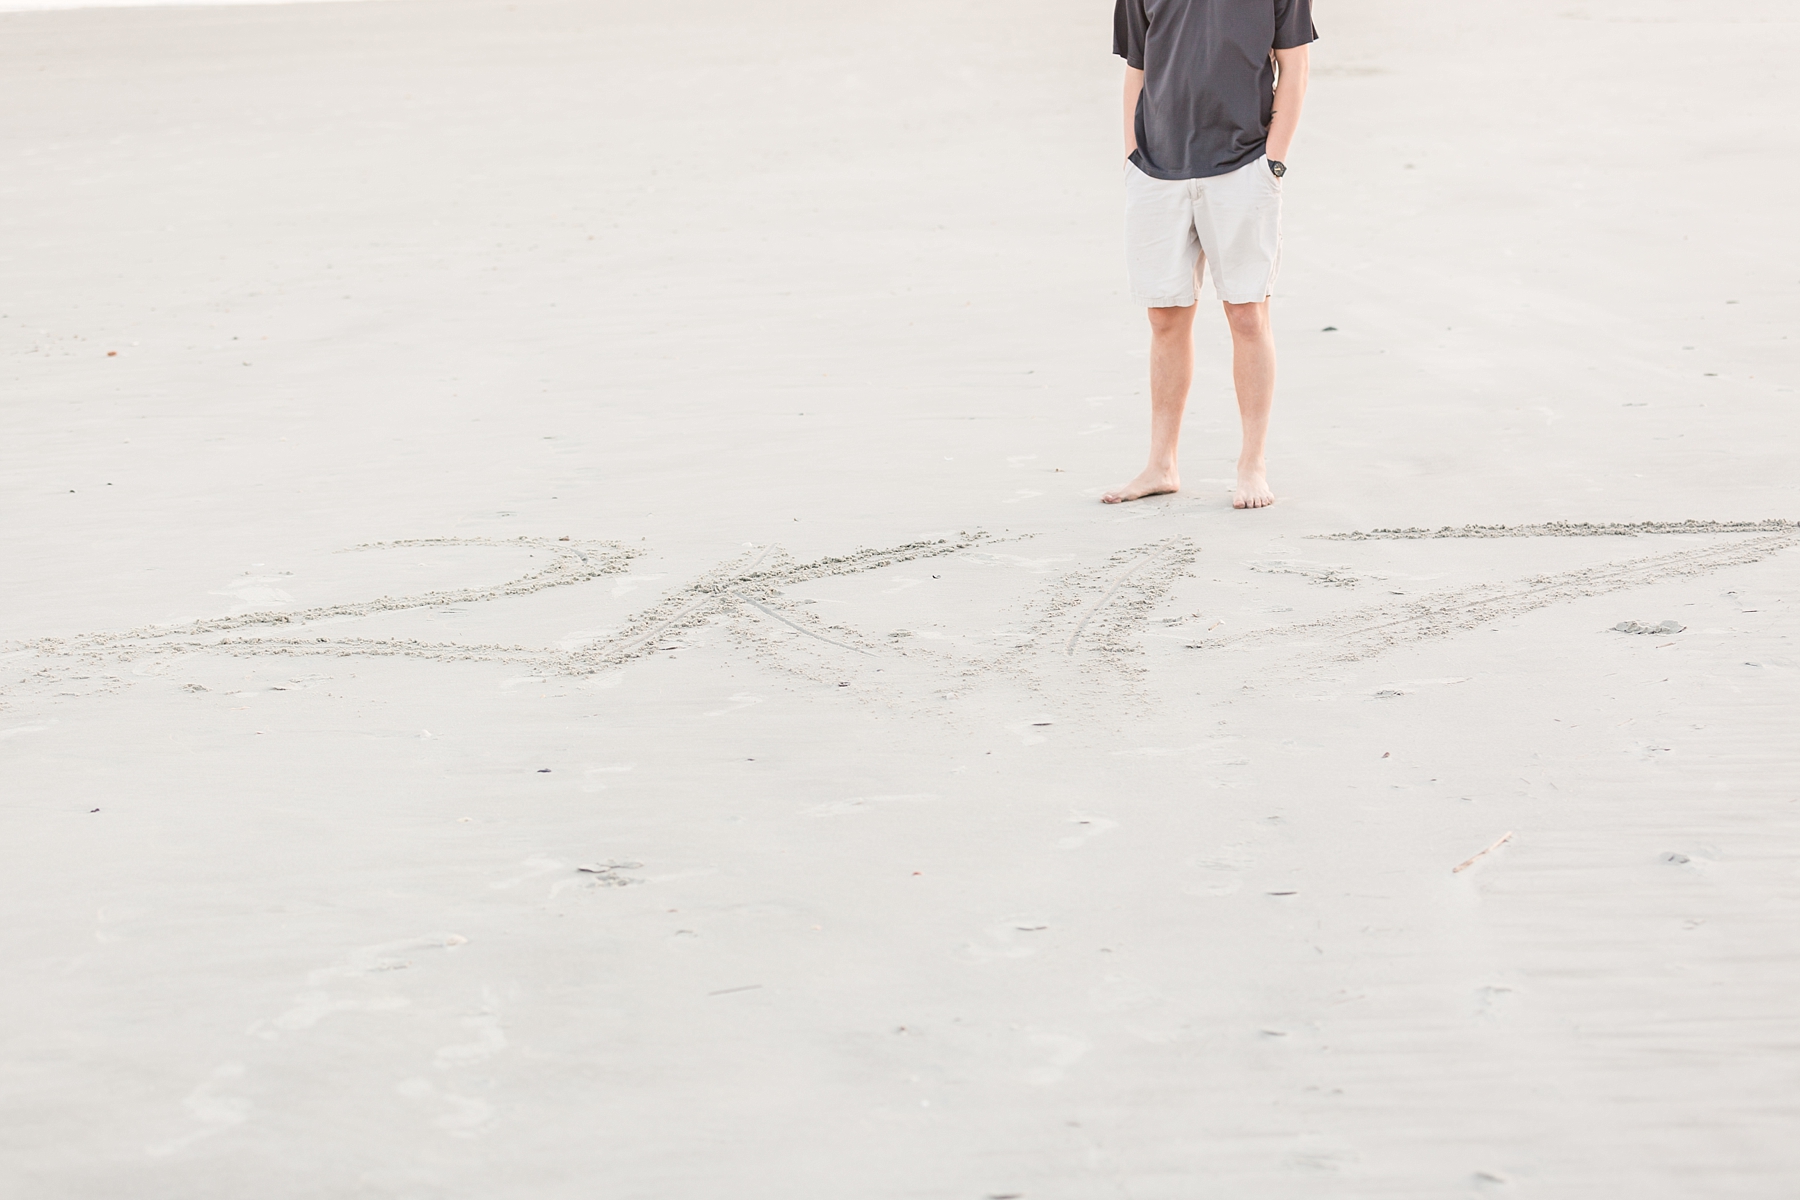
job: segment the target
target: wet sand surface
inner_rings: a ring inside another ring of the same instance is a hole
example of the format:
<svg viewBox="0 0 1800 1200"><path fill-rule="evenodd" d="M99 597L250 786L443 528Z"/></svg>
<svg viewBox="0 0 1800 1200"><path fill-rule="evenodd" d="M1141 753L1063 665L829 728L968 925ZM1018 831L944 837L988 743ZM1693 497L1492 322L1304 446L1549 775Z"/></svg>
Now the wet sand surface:
<svg viewBox="0 0 1800 1200"><path fill-rule="evenodd" d="M1672 0L1457 8L1399 0L1322 11L1309 110L1288 180L1273 509L1227 507L1236 442L1223 324L1204 303L1181 494L1114 508L1096 500L1141 465L1146 340L1119 267L1115 63L1102 9L1063 1L700 4L397 3L0 15L0 773L4 779L0 1170L19 1196L704 1198L1789 1197L1800 1182L1797 981L1800 516L1793 72L1800 22L1772 0L1705 15Z"/></svg>

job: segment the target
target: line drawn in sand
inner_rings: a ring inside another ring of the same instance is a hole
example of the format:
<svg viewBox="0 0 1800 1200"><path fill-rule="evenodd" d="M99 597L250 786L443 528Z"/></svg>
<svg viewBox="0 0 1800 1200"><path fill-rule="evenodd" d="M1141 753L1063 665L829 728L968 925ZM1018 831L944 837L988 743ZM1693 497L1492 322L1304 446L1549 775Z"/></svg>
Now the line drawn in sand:
<svg viewBox="0 0 1800 1200"><path fill-rule="evenodd" d="M775 611L759 601L740 596L736 592L728 593L732 598L748 604L765 614L802 634L833 646L867 656L874 656L872 651L830 639L799 624L795 621Z"/></svg>
<svg viewBox="0 0 1800 1200"><path fill-rule="evenodd" d="M1690 547L1627 561L1497 583L1485 583L1426 594L1406 601L1360 608L1304 623L1265 629L1188 646L1192 649L1211 649L1283 640L1313 649L1328 646L1324 659L1347 662L1370 657L1394 646L1453 634L1569 600L1590 597L1757 562L1800 542L1800 535L1755 538L1720 546Z"/></svg>
<svg viewBox="0 0 1800 1200"><path fill-rule="evenodd" d="M869 549L797 564L780 547L765 547L722 565L641 614L621 630L563 649L514 645L424 642L418 639L294 634L270 636L247 632L423 608L496 600L622 573L637 553L610 542L575 543L546 538L443 538L367 544L352 550L460 546L525 547L553 552L553 562L499 585L323 606L292 612L248 613L169 626L146 626L127 631L41 639L23 644L23 651L64 658L128 659L149 653L222 651L240 656L397 656L440 661L492 661L528 664L539 674L588 675L654 652L663 638L749 606L808 638L868 656L874 650L849 643L860 636L854 630L824 625L815 616L780 611L780 591L787 586L829 576L858 574L906 562L962 552L986 538L980 531L947 538Z"/></svg>
<svg viewBox="0 0 1800 1200"><path fill-rule="evenodd" d="M1134 561L1121 575L1102 597L1100 601L1088 609L1067 642L1065 653L1073 657L1080 637L1094 617L1101 611L1140 568L1150 561L1150 554L1145 554Z"/></svg>
<svg viewBox="0 0 1800 1200"><path fill-rule="evenodd" d="M1248 569L1256 573L1299 576L1311 582L1327 586L1351 588L1368 579L1381 577L1359 574L1342 565L1316 564L1300 560L1280 559L1271 559L1247 564Z"/></svg>
<svg viewBox="0 0 1800 1200"><path fill-rule="evenodd" d="M1632 537L1662 534L1775 533L1800 530L1800 522L1771 519L1760 521L1725 521L1697 520L1625 523L1555 522L1517 525L1468 525L1430 530L1416 527L1310 535L1313 539L1337 541L1455 539L1562 537Z"/></svg>
<svg viewBox="0 0 1800 1200"><path fill-rule="evenodd" d="M804 637L864 656L874 656L877 644L854 645L863 635L843 625L828 625L812 614L783 610L780 595L785 588L818 579L860 574L904 563L965 552L988 538L984 531L964 532L956 537L914 542L886 548L860 549L849 554L798 563L779 547L767 547L721 565L636 618L615 637L578 651L570 660L588 671L621 663L638 654L645 641L706 623L718 616L731 616L739 605L747 605Z"/></svg>
<svg viewBox="0 0 1800 1200"><path fill-rule="evenodd" d="M1165 599L1176 581L1188 573L1200 550L1187 536L1177 536L1120 550L1099 566L1070 570L1049 581L1025 602L1021 622L988 633L980 642L996 649L992 655L945 653L928 646L899 651L902 657L913 653L929 673L906 681L916 687L940 691L945 699L963 699L985 674L1007 675L1035 690L1067 690L1070 669L1084 673L1101 668L1133 680L1144 673L1138 658L1143 652L1136 635ZM1006 727L1031 743L1043 740L1030 726L1046 723L1035 720ZM887 676L897 686L904 686L891 670Z"/></svg>
<svg viewBox="0 0 1800 1200"><path fill-rule="evenodd" d="M1110 656L1127 654L1139 649L1128 640L1164 599L1176 580L1186 574L1200 551L1189 537L1178 536L1116 553L1102 569L1070 572L1053 584L1046 605L1049 611L1039 624L1039 637L1058 633L1073 620L1073 626L1063 644L1063 657L1074 658L1084 641L1095 653ZM1098 589L1098 597L1084 603Z"/></svg>
<svg viewBox="0 0 1800 1200"><path fill-rule="evenodd" d="M491 601L622 574L639 552L612 542L551 539L435 538L366 544L350 552L423 547L488 547L549 552L551 561L505 583L277 612L247 613L168 626L15 643L23 654L100 663L168 653L221 652L239 656L396 656L439 661L491 661L523 664L536 676L590 676L658 651L667 637L723 619L734 633L762 640L779 668L846 681L851 662L874 659L888 668L879 680L887 691L961 689L990 669L1022 675L1036 684L1039 673L1102 664L1129 675L1141 674L1137 633L1197 559L1200 548L1181 535L1121 550L1098 567L1072 570L1051 580L1025 607L1026 621L993 656L966 655L870 637L784 602L783 589L812 580L860 574L912 561L965 553L989 540L980 531L798 562L776 545L753 549L710 570L615 630L549 647L347 636L304 626L414 609ZM1338 613L1314 621L1210 639L1189 646L1198 650L1289 641L1311 656L1343 661L1369 657L1395 645L1444 636L1560 602L1755 562L1800 542L1800 526L1792 522L1685 521L1628 525L1569 523L1317 535L1332 540L1445 537L1638 536L1649 534L1764 534L1556 574L1467 586ZM790 652L802 640L839 652L817 661ZM41 670L20 683L35 687L66 686Z"/></svg>
<svg viewBox="0 0 1800 1200"><path fill-rule="evenodd" d="M856 653L863 663L836 655L801 655L795 639L771 647L770 665L819 681L856 682L866 696L890 705L917 702L933 708L942 700L965 700L984 677L1009 676L1041 689L1044 677L1099 664L1130 676L1142 673L1134 656L1142 652L1134 636L1197 557L1198 549L1187 537L1175 537L1119 551L1098 568L1075 569L1046 582L1026 601L1022 622L947 640L922 641L912 636L871 640L845 625L821 626L823 632L799 629L821 643ZM1015 730L1030 743L1043 739L1021 724ZM1032 561L1005 557L1009 566L1032 565ZM785 613L769 613L790 626Z"/></svg>
<svg viewBox="0 0 1800 1200"><path fill-rule="evenodd" d="M143 626L123 632L81 635L66 639L42 639L24 644L31 650L62 654L102 650L121 651L138 644L168 643L170 639L199 637L241 629L304 624L431 607L484 602L582 583L622 572L639 552L611 542L522 537L511 539L445 537L369 543L348 548L344 553L410 548L447 548L482 547L550 552L553 561L498 585L446 590L313 607L291 612L263 611L199 620L175 626ZM373 645L381 640L362 639Z"/></svg>

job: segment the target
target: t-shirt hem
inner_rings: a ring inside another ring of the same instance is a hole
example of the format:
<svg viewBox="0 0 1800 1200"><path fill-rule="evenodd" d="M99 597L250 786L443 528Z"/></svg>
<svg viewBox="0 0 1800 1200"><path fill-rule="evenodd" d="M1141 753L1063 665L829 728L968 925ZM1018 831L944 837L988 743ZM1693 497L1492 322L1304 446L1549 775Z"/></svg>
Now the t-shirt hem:
<svg viewBox="0 0 1800 1200"><path fill-rule="evenodd" d="M1266 142L1257 146L1253 152L1234 164L1195 173L1173 173L1148 165L1140 147L1131 154L1129 161L1147 176L1161 180L1174 182L1218 177L1241 169L1266 154Z"/></svg>

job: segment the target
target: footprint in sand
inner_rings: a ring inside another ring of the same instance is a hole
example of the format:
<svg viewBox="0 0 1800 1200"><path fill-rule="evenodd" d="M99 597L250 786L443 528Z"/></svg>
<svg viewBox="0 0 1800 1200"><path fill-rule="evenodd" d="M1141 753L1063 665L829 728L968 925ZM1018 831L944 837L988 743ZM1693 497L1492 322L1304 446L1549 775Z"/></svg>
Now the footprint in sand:
<svg viewBox="0 0 1800 1200"><path fill-rule="evenodd" d="M1481 1020L1497 1020L1505 1016L1515 1002L1515 993L1513 988L1500 985L1488 985L1476 989L1474 997L1475 1014Z"/></svg>
<svg viewBox="0 0 1800 1200"><path fill-rule="evenodd" d="M1034 559L1016 555L991 552L977 552L966 556L971 561L986 565L1013 566L1021 568L1029 573L1041 575L1050 573L1060 564L1074 561L1073 556L1062 555Z"/></svg>
<svg viewBox="0 0 1800 1200"><path fill-rule="evenodd" d="M1150 757L1149 758L1178 756L1209 748L1203 744L1184 747L1142 747L1125 750L1111 751L1112 756Z"/></svg>
<svg viewBox="0 0 1800 1200"><path fill-rule="evenodd" d="M1069 850L1078 848L1095 838L1103 835L1117 827L1117 822L1098 816L1075 813L1070 816L1070 822L1078 827L1076 831L1058 840L1057 845L1060 849Z"/></svg>
<svg viewBox="0 0 1800 1200"><path fill-rule="evenodd" d="M1027 746L1041 744L1048 740L1042 730L1054 724L1049 719L1040 717L1007 725L1005 730L1018 736L1022 744Z"/></svg>
<svg viewBox="0 0 1800 1200"><path fill-rule="evenodd" d="M497 890L510 889L530 880L564 868L562 861L542 856L534 856L520 864L529 869L525 873L507 880L491 883L490 888Z"/></svg>
<svg viewBox="0 0 1800 1200"><path fill-rule="evenodd" d="M1154 1005L1163 1000L1162 994L1144 981L1125 976L1109 975L1089 991L1089 1002L1098 1010L1104 1012L1122 1012L1141 1009Z"/></svg>
<svg viewBox="0 0 1800 1200"><path fill-rule="evenodd" d="M153 1157L166 1157L180 1152L200 1141L246 1122L251 1105L249 1099L221 1094L221 1087L245 1075L244 1064L233 1062L220 1065L200 1084L184 1098L183 1105L193 1120L200 1123L201 1128L180 1137L146 1146L145 1151Z"/></svg>
<svg viewBox="0 0 1800 1200"><path fill-rule="evenodd" d="M271 585L284 581L290 576L286 573L275 575L245 576L227 583L208 594L229 596L236 600L239 606L233 615L255 609L292 604L292 596L286 591Z"/></svg>
<svg viewBox="0 0 1800 1200"><path fill-rule="evenodd" d="M579 788L581 792L591 794L606 790L607 784L599 776L628 773L634 769L634 764L618 764L616 765L592 765L584 767L583 780Z"/></svg>
<svg viewBox="0 0 1800 1200"><path fill-rule="evenodd" d="M900 803L922 803L934 801L938 798L936 794L926 793L858 797L824 803L804 810L804 816L827 817L869 812L879 806Z"/></svg>
<svg viewBox="0 0 1800 1200"><path fill-rule="evenodd" d="M335 979L349 979L406 967L414 954L448 950L467 943L467 938L449 933L434 933L360 948L354 951L342 962L309 972L307 980L308 987L319 988Z"/></svg>
<svg viewBox="0 0 1800 1200"><path fill-rule="evenodd" d="M1039 950L1032 942L1041 940L1049 933L1050 927L1046 921L1038 917L1025 916L1005 919L985 930L988 944L973 942L965 944L965 955L976 961L1017 959L1035 956Z"/></svg>
<svg viewBox="0 0 1800 1200"><path fill-rule="evenodd" d="M620 597L636 590L639 584L652 582L665 578L663 573L655 574L629 574L621 577L610 590L610 594L614 597Z"/></svg>
<svg viewBox="0 0 1800 1200"><path fill-rule="evenodd" d="M1239 842L1221 847L1210 854L1191 859L1183 865L1198 873L1198 878L1182 886L1182 893L1192 896L1223 896L1233 894L1241 889L1243 872L1256 861L1246 843Z"/></svg>
<svg viewBox="0 0 1800 1200"><path fill-rule="evenodd" d="M394 995L345 999L326 990L335 981L356 980L408 968L416 954L452 949L468 940L456 934L439 933L359 948L341 962L307 973L308 990L296 996L291 1007L265 1024L259 1021L251 1030L266 1039L278 1038L280 1031L292 1032L311 1028L326 1018L341 1013L371 1013L386 1012L408 1007L410 1001Z"/></svg>
<svg viewBox="0 0 1800 1200"><path fill-rule="evenodd" d="M433 1123L442 1130L461 1136L467 1136L493 1119L494 1109L490 1104L478 1099L440 1090L427 1079L414 1078L403 1081L396 1086L397 1093L409 1099L434 1099L446 1105L449 1110L435 1119Z"/></svg>
<svg viewBox="0 0 1800 1200"><path fill-rule="evenodd" d="M1036 1086L1049 1086L1061 1080L1069 1068L1086 1055L1090 1043L1073 1035L1051 1032L1028 1032L1027 1039L1033 1050L1045 1060L1043 1064L1026 1072L1025 1081Z"/></svg>
<svg viewBox="0 0 1800 1200"><path fill-rule="evenodd" d="M336 1014L353 1012L370 1013L386 1012L408 1007L409 1001L400 997L381 997L359 1000L337 998L325 992L310 992L296 996L294 1005L270 1022L276 1030L295 1031L311 1028L325 1018Z"/></svg>
<svg viewBox="0 0 1800 1200"><path fill-rule="evenodd" d="M463 1019L460 1024L474 1033L476 1040L439 1047L433 1056L438 1068L465 1066L485 1059L507 1048L508 1041L500 1025L499 1017L492 1013Z"/></svg>

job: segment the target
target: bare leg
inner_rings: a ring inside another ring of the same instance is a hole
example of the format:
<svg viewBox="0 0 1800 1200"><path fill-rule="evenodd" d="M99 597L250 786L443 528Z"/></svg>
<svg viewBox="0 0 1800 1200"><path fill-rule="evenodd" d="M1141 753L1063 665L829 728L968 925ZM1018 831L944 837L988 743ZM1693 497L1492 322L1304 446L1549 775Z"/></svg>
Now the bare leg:
<svg viewBox="0 0 1800 1200"><path fill-rule="evenodd" d="M1242 445L1237 468L1237 484L1233 494L1233 507L1241 509L1259 508L1275 503L1266 478L1265 448L1274 394L1276 355L1267 299L1261 302L1242 304L1224 303L1224 310L1231 329L1233 345L1233 374L1242 427Z"/></svg>
<svg viewBox="0 0 1800 1200"><path fill-rule="evenodd" d="M1152 308L1148 310L1152 334L1150 362L1151 392L1151 447L1147 467L1127 485L1103 495L1103 502L1112 504L1179 490L1178 447L1181 426L1193 374L1194 354L1192 335L1195 305L1182 308Z"/></svg>

